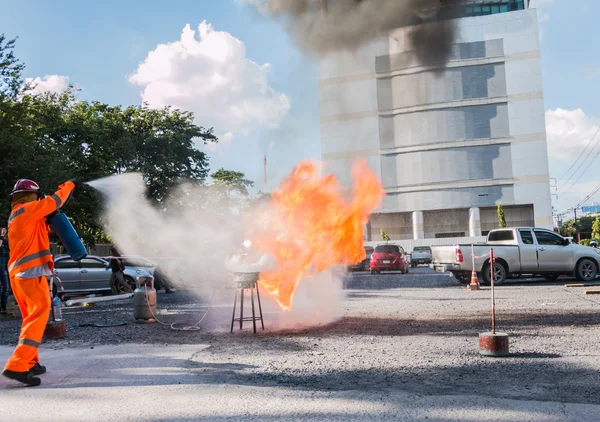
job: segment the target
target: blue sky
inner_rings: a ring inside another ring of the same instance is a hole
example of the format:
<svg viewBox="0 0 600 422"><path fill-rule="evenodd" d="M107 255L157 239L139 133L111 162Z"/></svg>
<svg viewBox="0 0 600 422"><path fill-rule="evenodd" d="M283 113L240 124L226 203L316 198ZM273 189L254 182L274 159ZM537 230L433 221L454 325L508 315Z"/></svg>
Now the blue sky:
<svg viewBox="0 0 600 422"><path fill-rule="evenodd" d="M172 98L170 93L156 93L163 85L192 95L205 94L202 80L204 63L170 55L176 48L172 46L156 53L152 62L149 55L160 44L177 42L186 24L195 31L206 20L215 45L230 45L233 59L223 64L225 69L240 68L239 72L231 70L231 79L223 81L227 87L242 85L241 93L230 90L220 97L214 92L208 94L206 104L181 103L208 117L199 118L198 124L215 125L215 131L225 141L214 151L210 151L212 169L222 167L244 171L262 190L262 155L268 154L270 188L302 158L318 158L320 154L316 65L309 59L302 56L280 24L265 18L239 0L179 0L175 2L128 0L99 2L22 0L18 2L4 2L0 19L0 31L11 37L18 36L17 55L27 66L25 76L64 75L81 90L80 98L124 105L140 104L142 91L145 98L159 104ZM551 170L551 176L558 178L566 171L593 136L600 119L600 50L595 22L600 13L600 1L537 0L532 3L539 6L542 39L541 44ZM571 179L579 181L566 192L560 192L554 206L561 211L576 204L600 183L594 171L597 165L591 165L586 174ZM228 113L220 113L232 103L220 104L221 98L238 95L250 98L242 123L231 130ZM152 73L152 68L163 63L176 66L182 81L164 80Z"/></svg>

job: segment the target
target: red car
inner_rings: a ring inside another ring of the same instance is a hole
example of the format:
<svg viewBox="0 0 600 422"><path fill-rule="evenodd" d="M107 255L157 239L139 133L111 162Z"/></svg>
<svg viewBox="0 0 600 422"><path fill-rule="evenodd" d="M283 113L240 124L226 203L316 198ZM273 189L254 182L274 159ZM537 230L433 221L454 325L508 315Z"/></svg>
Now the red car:
<svg viewBox="0 0 600 422"><path fill-rule="evenodd" d="M405 253L402 247L395 245L387 244L389 245L380 245L376 246L371 256L370 267L371 274L378 274L382 271L400 271L405 274L408 273L408 265L406 264L404 255Z"/></svg>

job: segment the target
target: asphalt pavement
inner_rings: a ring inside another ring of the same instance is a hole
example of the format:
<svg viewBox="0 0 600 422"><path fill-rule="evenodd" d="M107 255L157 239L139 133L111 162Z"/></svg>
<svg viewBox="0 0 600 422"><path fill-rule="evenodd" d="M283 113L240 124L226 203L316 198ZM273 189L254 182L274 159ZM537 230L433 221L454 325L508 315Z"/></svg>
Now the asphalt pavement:
<svg viewBox="0 0 600 422"><path fill-rule="evenodd" d="M499 328L510 334L511 356L507 358L485 358L478 355L478 333L489 330L490 289L470 292L448 276L420 268L408 274L352 274L344 280L343 314L336 321L322 326L283 330L269 327L271 313L265 313L266 331L253 335L250 330L227 332L231 316L230 294L217 301L201 331L181 332L159 324L133 324L130 303L109 304L65 310L69 331L67 338L43 343L40 355L48 369L39 388L22 387L4 379L0 379L0 414L12 421L97 421L287 420L310 421L348 420L509 421L600 421L600 387L597 381L600 365L598 348L600 301L586 296L581 289L563 288L564 281L514 280L496 290ZM159 296L159 307L165 308L165 320L194 321L208 308L208 298L196 298L188 291ZM0 320L0 361L9 357L19 328L17 322ZM81 327L87 321L126 321L125 326L103 328Z"/></svg>

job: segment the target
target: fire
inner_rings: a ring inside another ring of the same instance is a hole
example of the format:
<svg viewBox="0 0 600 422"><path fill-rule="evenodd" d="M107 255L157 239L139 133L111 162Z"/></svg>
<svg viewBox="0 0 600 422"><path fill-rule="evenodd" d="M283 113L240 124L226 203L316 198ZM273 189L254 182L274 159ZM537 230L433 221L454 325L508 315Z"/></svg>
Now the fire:
<svg viewBox="0 0 600 422"><path fill-rule="evenodd" d="M384 193L381 183L363 160L356 162L352 169L353 187L351 192L344 191L334 176L320 176L317 164L312 162L301 162L290 176L285 179L274 193L268 206L253 216L254 230L249 235L253 244L257 249L274 257L276 265L273 270L262 273L259 282L276 300L284 310L291 310L294 291L302 278L322 271L337 265L357 262L365 258L363 243L363 227L368 221L370 214L380 203Z"/></svg>

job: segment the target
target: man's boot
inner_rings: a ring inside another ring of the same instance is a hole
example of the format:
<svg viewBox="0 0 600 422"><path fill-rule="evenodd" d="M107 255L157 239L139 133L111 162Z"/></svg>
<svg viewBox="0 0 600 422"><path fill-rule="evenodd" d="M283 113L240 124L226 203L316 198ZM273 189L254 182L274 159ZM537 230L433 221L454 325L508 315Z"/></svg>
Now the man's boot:
<svg viewBox="0 0 600 422"><path fill-rule="evenodd" d="M24 372L18 372L7 370L5 370L1 373L6 377L30 386L39 386L41 383L41 379L34 376L30 371Z"/></svg>
<svg viewBox="0 0 600 422"><path fill-rule="evenodd" d="M41 375L46 373L46 367L39 364L40 363L35 363L35 364L30 370L30 372L34 375Z"/></svg>

